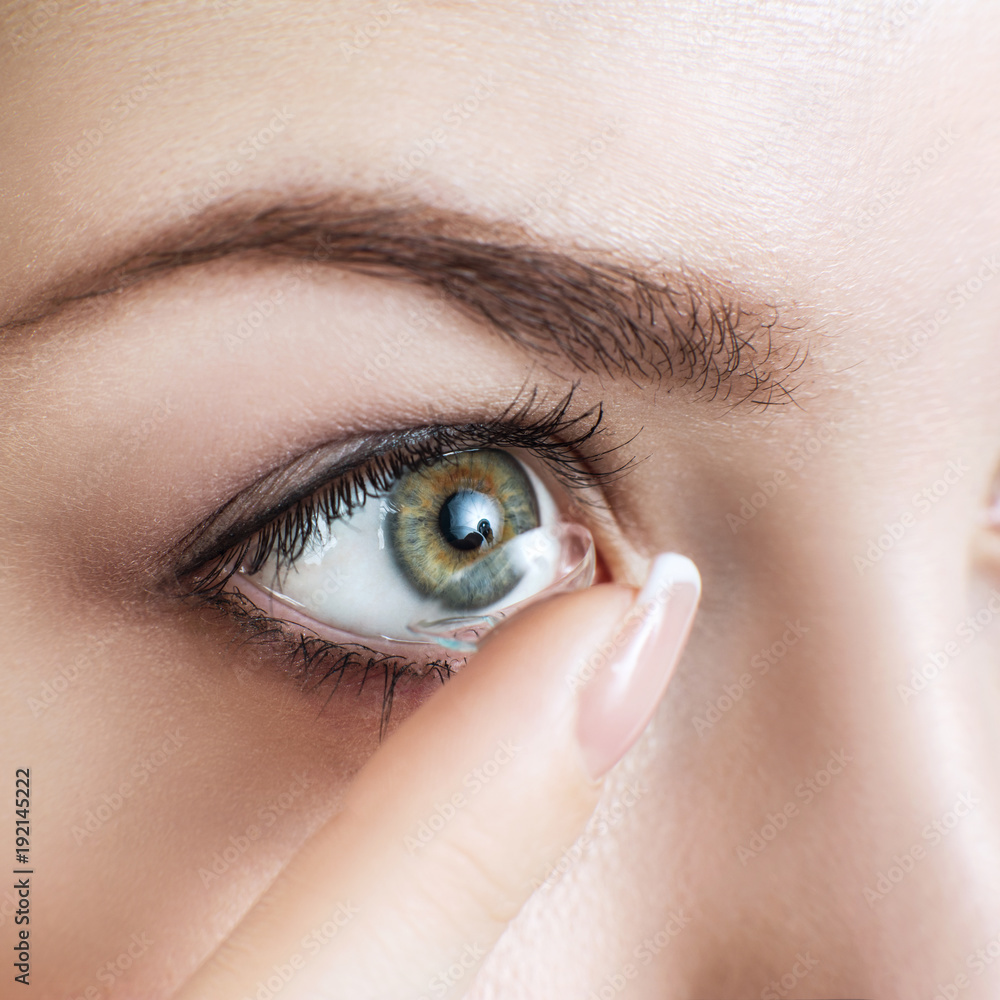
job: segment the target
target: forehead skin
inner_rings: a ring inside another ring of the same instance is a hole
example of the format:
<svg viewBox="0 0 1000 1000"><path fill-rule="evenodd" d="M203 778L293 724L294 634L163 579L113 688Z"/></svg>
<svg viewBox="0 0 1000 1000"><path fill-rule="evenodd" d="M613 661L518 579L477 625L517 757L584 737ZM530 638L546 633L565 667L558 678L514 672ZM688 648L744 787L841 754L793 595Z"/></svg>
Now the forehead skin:
<svg viewBox="0 0 1000 1000"><path fill-rule="evenodd" d="M926 240L928 214L949 222L948 234L972 255L991 249L997 209L989 184L981 96L997 38L986 14L953 16L937 4L922 4L913 16L865 5L718 5L710 12L684 5L576 4L396 5L366 49L354 44L369 15L346 4L311 6L223 3L196 13L192 4L136 4L66 10L26 37L31 6L10 11L4 70L3 244L10 292L44 276L59 244L59 260L83 256L91 239L177 215L215 193L211 183L234 159L243 169L221 184L225 195L244 185L352 185L372 190L406 186L414 194L500 218L528 218L542 233L558 233L657 260L683 261L752 281L858 325L874 326L912 312L910 285L938 295L964 273L957 253L947 263L918 252ZM277 110L291 118L288 130L260 150L250 148ZM65 172L57 166L96 128L101 142ZM136 147L163 150L154 185ZM875 298L864 279L876 267L886 285ZM890 210L871 220L883 188L892 189ZM407 172L404 159L416 150L427 153L422 166ZM606 150L588 157L580 150L606 134ZM907 164L936 146L916 173Z"/></svg>
<svg viewBox="0 0 1000 1000"><path fill-rule="evenodd" d="M643 802L558 888L527 908L478 981L475 996L533 997L599 988L682 903L695 918L683 948L661 954L625 996L758 995L807 951L822 963L786 995L930 995L1000 928L996 768L989 733L997 714L994 683L974 710L973 684L914 712L901 713L894 685L963 618L969 541L995 466L1000 417L996 309L1000 283L988 280L1000 249L1000 121L991 100L1000 88L1000 24L990 3L468 3L298 4L218 2L101 4L7 4L0 49L0 317L86 261L95 246L116 246L242 190L358 190L377 197L406 195L501 222L515 220L554 242L707 273L759 300L786 304L812 359L796 406L697 418L705 466L740 479L718 510L735 510L805 431L836 419L840 441L812 464L812 480L782 495L782 522L761 516L739 536L680 502L685 474L663 460L641 469L632 490L633 542L649 551L665 544L660 513L675 502L677 533L718 569L706 601L697 659L622 782L640 781ZM691 720L800 614L825 641L803 653L787 700L732 725L709 746L692 734ZM796 795L796 781L811 774L820 746L857 748L855 768L778 848L745 865L732 850ZM924 897L894 893L873 908L859 894L970 786L984 805L925 865ZM954 460L972 470L886 563L892 571L859 577L850 560ZM637 391L628 403L645 421L652 454L675 457L671 424ZM996 663L996 639L976 645L975 664ZM995 984L986 973L973 984L985 998ZM782 779L769 785L754 754Z"/></svg>

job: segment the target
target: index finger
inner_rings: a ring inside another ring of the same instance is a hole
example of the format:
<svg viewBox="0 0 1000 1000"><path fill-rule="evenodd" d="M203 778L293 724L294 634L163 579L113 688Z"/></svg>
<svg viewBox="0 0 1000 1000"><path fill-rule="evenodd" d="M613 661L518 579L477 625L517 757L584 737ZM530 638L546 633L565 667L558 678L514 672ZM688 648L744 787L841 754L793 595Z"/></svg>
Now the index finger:
<svg viewBox="0 0 1000 1000"><path fill-rule="evenodd" d="M344 810L310 840L257 905L179 995L177 1000L291 997L400 998L458 996L469 987L474 971L545 874L549 858L579 835L600 794L600 780L646 725L671 675L691 625L700 590L696 568L685 558L672 555L658 558L649 581L637 599L629 588L606 584L535 606L501 629L450 683L397 730L361 773L347 796Z"/></svg>

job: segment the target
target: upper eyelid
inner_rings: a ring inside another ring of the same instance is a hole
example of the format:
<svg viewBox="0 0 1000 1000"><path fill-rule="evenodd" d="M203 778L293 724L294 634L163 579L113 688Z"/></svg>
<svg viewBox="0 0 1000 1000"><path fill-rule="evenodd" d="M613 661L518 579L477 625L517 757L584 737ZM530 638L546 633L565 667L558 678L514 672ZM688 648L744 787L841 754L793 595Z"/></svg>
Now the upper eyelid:
<svg viewBox="0 0 1000 1000"><path fill-rule="evenodd" d="M227 501L174 547L174 562L181 564L175 576L182 577L236 546L242 540L258 532L330 484L362 468L368 463L403 447L416 444L434 428L417 428L406 431L391 431L380 434L369 433L348 442L329 442L309 451L265 475Z"/></svg>
<svg viewBox="0 0 1000 1000"><path fill-rule="evenodd" d="M259 530L337 477L344 474L376 453L380 436L368 434L347 443L341 442L327 443L311 450L263 476L225 502L173 547L171 561L180 565L176 575L183 576L214 557L220 547L224 551L238 542L248 529ZM251 518L256 527L247 524Z"/></svg>
<svg viewBox="0 0 1000 1000"><path fill-rule="evenodd" d="M367 434L348 443L338 442L325 444L268 473L224 504L173 547L168 563L174 567L168 574L172 583L230 552L244 541L250 539L319 491L375 459L406 447L435 442L441 432L468 436L467 446L475 447L493 443L498 447L517 447L517 443L497 444L489 438L489 428L503 428L502 417L513 414L522 418L531 413L536 404L537 392L532 392L521 407L508 406L496 421L434 428L426 427ZM597 410L592 427L579 435L577 445L596 436L603 414L599 405L574 416L567 416L575 387L548 414L554 426L575 426ZM604 475L608 481L632 467L635 458L631 458ZM590 456L579 456L583 459L607 456L630 442L624 442ZM592 487L601 476L595 472L588 476L585 485ZM573 446L574 441L560 442L553 440L553 446ZM273 498L270 504L260 508L267 497ZM517 424L511 421L510 430L517 430ZM543 413L541 424L547 419Z"/></svg>

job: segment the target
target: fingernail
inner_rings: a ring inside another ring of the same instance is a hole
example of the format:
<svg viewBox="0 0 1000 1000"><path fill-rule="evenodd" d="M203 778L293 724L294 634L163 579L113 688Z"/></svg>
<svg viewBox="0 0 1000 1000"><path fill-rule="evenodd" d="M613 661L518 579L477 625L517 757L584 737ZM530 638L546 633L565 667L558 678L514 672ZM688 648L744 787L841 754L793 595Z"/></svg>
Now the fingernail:
<svg viewBox="0 0 1000 1000"><path fill-rule="evenodd" d="M632 606L610 637L602 643L580 672L586 680L578 696L576 735L587 771L595 782L606 774L626 753L648 724L665 691L686 642L700 598L701 584L698 571L692 560L675 553L663 553L654 559L647 579Z"/></svg>

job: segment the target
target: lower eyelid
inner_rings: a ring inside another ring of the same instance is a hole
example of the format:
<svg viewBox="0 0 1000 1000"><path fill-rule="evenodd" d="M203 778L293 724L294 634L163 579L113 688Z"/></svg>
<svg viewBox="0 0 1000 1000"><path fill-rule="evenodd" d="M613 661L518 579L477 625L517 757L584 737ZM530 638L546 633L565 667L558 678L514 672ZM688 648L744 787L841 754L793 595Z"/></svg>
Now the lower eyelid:
<svg viewBox="0 0 1000 1000"><path fill-rule="evenodd" d="M259 615L259 620L282 630L286 640L307 655L302 646L311 642L322 643L337 650L362 649L370 654L393 660L403 665L408 675L423 676L433 672L452 674L462 668L467 658L463 655L451 653L432 643L405 643L392 640L379 641L367 637L363 638L317 621L285 599L279 599L239 573L231 579L229 598L252 615Z"/></svg>
<svg viewBox="0 0 1000 1000"><path fill-rule="evenodd" d="M294 680L304 693L325 689L328 693L322 700L322 707L346 684L346 692L354 699L371 685L380 697L378 738L385 736L402 691L404 715L465 665L465 657L409 659L401 650L392 653L377 649L355 639L343 643L321 635L316 628L288 616L270 615L239 590L232 589L201 599L219 612L229 629L236 628L236 644L271 650L270 662L276 677L285 676ZM248 676L268 667L257 660L245 670L238 668L237 675L242 685Z"/></svg>

